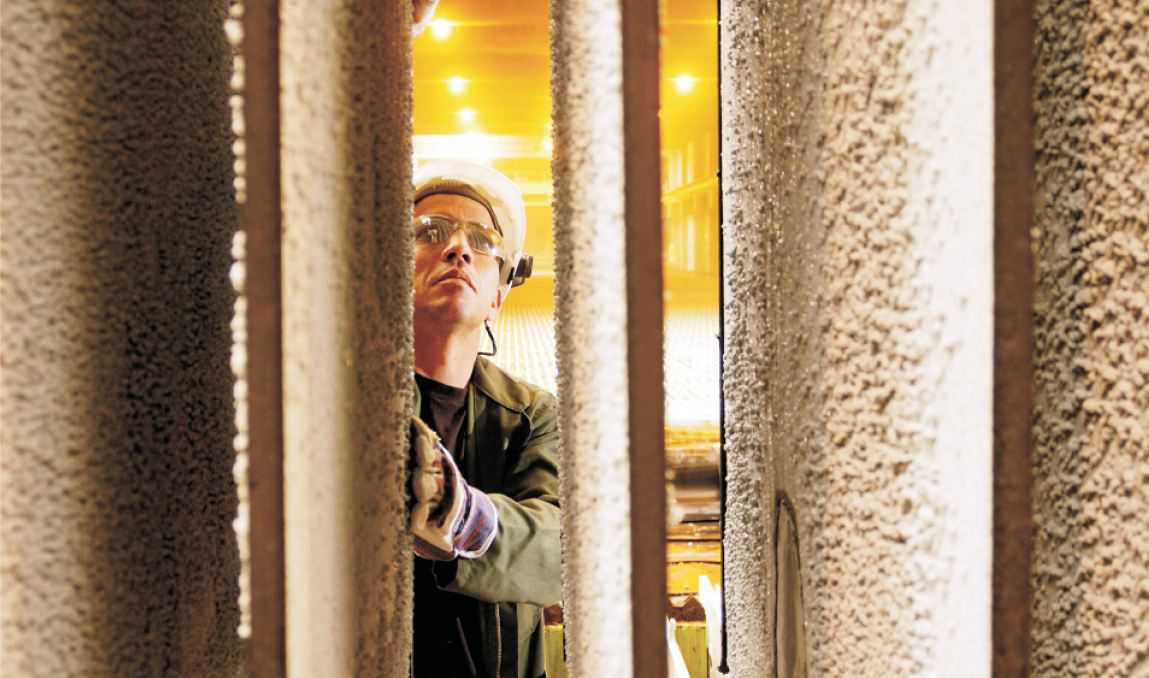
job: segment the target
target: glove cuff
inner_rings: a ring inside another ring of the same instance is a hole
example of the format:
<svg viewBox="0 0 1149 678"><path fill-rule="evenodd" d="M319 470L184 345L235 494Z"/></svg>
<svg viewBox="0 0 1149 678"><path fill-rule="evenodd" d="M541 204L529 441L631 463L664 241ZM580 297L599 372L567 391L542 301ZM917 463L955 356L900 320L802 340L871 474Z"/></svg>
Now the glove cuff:
<svg viewBox="0 0 1149 678"><path fill-rule="evenodd" d="M454 490L460 493L463 499L461 510L455 515L451 517L450 532L454 547L454 556L466 559L474 559L480 557L488 550L496 535L498 526L498 516L496 508L491 500L485 493L470 486L464 480L451 455L444 453L444 473L447 477L447 483L452 485Z"/></svg>

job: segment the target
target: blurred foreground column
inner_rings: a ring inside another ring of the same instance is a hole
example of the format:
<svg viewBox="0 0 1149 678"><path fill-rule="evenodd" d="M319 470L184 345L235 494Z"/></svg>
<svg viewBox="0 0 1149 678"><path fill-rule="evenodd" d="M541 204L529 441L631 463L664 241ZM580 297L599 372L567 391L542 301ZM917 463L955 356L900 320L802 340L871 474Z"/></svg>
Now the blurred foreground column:
<svg viewBox="0 0 1149 678"><path fill-rule="evenodd" d="M410 6L399 2L285 0L280 3L281 169L283 244L284 497L287 667L289 676L408 676L410 647L412 561L405 529L405 476L409 422L413 403L411 319L412 236L410 230L411 119Z"/></svg>
<svg viewBox="0 0 1149 678"><path fill-rule="evenodd" d="M0 477L0 665L5 676L234 676L242 659L238 637L238 557L232 523L235 512L230 316L234 297L228 277L231 238L237 227L227 90L231 59L223 28L227 2L162 3L129 9L98 3L85 9L63 1L8 0L2 4L2 175L0 275L3 299Z"/></svg>
<svg viewBox="0 0 1149 678"><path fill-rule="evenodd" d="M787 0L722 4L723 185L726 275L725 378L729 486L725 543L732 675L939 675L984 676L990 672L990 599L992 471L993 243L993 4L882 0L860 10L838 3Z"/></svg>
<svg viewBox="0 0 1149 678"><path fill-rule="evenodd" d="M665 618L666 601L665 498L662 368L662 294L658 135L658 15L654 1L580 0L552 4L556 284L556 330L564 456L560 471L563 507L565 636L570 673L576 677L666 675Z"/></svg>

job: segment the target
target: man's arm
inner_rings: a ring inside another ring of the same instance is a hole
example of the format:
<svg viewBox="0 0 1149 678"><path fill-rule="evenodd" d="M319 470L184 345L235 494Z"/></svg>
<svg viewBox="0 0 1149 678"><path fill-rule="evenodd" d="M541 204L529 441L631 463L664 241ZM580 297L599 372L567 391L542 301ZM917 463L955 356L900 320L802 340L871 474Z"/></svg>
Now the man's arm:
<svg viewBox="0 0 1149 678"><path fill-rule="evenodd" d="M435 563L436 577L448 581L444 589L489 602L523 602L543 606L561 600L561 562L558 472L560 438L558 428L557 402L551 394L542 393L526 414L532 430L517 458L508 460L503 493L487 494L498 511L498 531L493 543L483 556L474 560L459 559L450 563Z"/></svg>

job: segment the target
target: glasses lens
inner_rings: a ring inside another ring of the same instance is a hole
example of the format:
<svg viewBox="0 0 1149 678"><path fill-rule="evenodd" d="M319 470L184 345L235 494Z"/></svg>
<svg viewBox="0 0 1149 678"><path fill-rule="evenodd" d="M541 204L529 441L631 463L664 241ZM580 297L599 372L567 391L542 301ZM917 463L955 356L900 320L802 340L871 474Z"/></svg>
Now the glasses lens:
<svg viewBox="0 0 1149 678"><path fill-rule="evenodd" d="M476 250L493 256L497 254L499 247L497 232L485 228L478 224L470 224L467 232L468 240L471 247Z"/></svg>
<svg viewBox="0 0 1149 678"><path fill-rule="evenodd" d="M501 244L501 237L495 229L480 223L470 222L460 222L445 217L435 216L423 216L415 219L415 241L430 244L439 244L447 242L458 229L464 229L468 244L471 249L477 252L498 258L500 254Z"/></svg>
<svg viewBox="0 0 1149 678"><path fill-rule="evenodd" d="M452 221L438 217L420 217L415 220L415 241L431 244L446 242L457 227Z"/></svg>

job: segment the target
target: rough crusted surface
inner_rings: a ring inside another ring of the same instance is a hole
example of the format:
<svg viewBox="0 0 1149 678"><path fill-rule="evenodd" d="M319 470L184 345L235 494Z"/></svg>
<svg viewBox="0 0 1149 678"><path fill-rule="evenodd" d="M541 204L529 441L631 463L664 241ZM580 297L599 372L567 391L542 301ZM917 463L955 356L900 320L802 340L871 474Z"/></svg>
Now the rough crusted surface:
<svg viewBox="0 0 1149 678"><path fill-rule="evenodd" d="M582 677L633 675L629 501L626 299L624 244L620 8L612 0L574 0L552 4L554 131L554 236L556 255L556 337L564 455L560 481L563 504L564 618L570 676Z"/></svg>
<svg viewBox="0 0 1149 678"><path fill-rule="evenodd" d="M230 118L227 101L230 54L223 30L226 2L76 8L72 3L10 0L3 3L2 221L3 371L0 476L0 662L6 676L233 676L241 659L236 635L238 558L231 524L237 499L231 477L233 418L229 320L233 294L228 278L230 240L238 220L233 198Z"/></svg>
<svg viewBox="0 0 1149 678"><path fill-rule="evenodd" d="M768 334L765 265L769 201L763 183L767 176L766 129L773 121L773 109L767 104L768 65L765 24L768 4L764 2L724 2L720 4L722 153L722 187L725 307L723 374L727 460L727 480L724 566L729 662L734 676L773 675L772 652L773 511L774 479L767 451L768 371L764 342Z"/></svg>
<svg viewBox="0 0 1149 678"><path fill-rule="evenodd" d="M760 675L769 665L772 570L772 489L787 492L799 516L810 675L985 675L989 670L992 294L992 23L989 3L879 2L860 13L840 4L794 1L747 3L724 18L724 174L727 286L727 418L730 465L728 572L732 667L739 676Z"/></svg>
<svg viewBox="0 0 1149 678"><path fill-rule="evenodd" d="M1037 2L1036 87L1038 278L1036 321L1036 383L1034 520L1037 528L1034 547L1032 665L1035 676L1149 675L1149 453L1149 77L1149 6L1142 0L1095 2Z"/></svg>
<svg viewBox="0 0 1149 678"><path fill-rule="evenodd" d="M293 676L407 676L409 666L412 562L405 527L405 477L408 425L413 406L411 324L412 235L410 231L411 115L410 12L405 3L293 0L281 4L284 253L285 467L288 669Z"/></svg>

